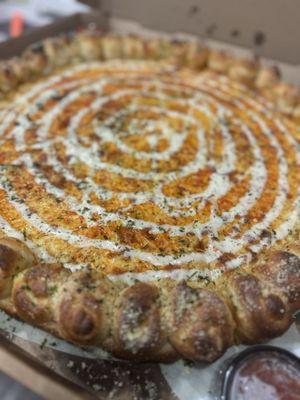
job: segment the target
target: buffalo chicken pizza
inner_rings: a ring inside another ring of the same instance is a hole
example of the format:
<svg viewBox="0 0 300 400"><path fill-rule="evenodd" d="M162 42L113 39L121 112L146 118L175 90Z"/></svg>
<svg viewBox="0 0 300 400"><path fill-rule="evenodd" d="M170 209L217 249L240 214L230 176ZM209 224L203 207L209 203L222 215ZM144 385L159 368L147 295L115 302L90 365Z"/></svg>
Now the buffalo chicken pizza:
<svg viewBox="0 0 300 400"><path fill-rule="evenodd" d="M145 361L170 361L182 358L203 362L212 362L223 354L229 346L239 343L257 343L282 334L292 323L293 314L300 308L300 241L299 237L300 151L300 97L297 89L280 81L276 67L262 67L257 60L232 58L228 53L207 49L198 43L169 40L160 38L144 39L134 36L103 35L87 31L75 35L49 39L28 48L21 56L0 64L1 109L0 114L0 308L10 314L76 344L99 346L117 357Z"/></svg>

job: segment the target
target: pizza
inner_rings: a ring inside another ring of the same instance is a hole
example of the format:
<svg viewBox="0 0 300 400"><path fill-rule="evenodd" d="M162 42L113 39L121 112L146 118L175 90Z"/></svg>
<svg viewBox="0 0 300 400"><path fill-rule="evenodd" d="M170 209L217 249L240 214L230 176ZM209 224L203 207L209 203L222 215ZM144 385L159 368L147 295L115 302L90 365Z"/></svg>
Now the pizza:
<svg viewBox="0 0 300 400"><path fill-rule="evenodd" d="M202 362L212 362L236 343L258 343L282 334L292 323L294 314L300 307L299 173L300 161L300 99L298 89L280 81L279 71L274 67L262 67L257 60L237 59L226 53L206 48L197 42L107 34L85 31L74 35L52 38L31 46L19 57L2 63L0 67L1 108L0 123L0 308L10 314L75 344L99 346L119 358L147 361L171 361L181 358Z"/></svg>

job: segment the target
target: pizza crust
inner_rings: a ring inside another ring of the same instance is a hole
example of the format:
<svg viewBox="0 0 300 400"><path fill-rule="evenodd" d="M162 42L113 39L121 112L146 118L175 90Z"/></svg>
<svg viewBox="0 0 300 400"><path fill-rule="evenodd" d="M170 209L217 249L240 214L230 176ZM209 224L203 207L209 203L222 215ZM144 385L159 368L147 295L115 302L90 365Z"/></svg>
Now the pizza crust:
<svg viewBox="0 0 300 400"><path fill-rule="evenodd" d="M300 105L300 94L299 89L279 81L280 74L276 66L267 67L261 66L256 59L241 59L233 57L230 53L222 50L209 49L196 41L190 42L157 38L146 40L134 35L121 37L112 33L104 35L93 31L84 31L74 35L66 35L47 39L29 46L21 56L8 61L3 61L0 65L0 92L4 96L19 85L25 82L50 73L56 68L79 62L98 59L107 60L118 58L131 59L153 59L157 60L164 59L171 60L179 65L199 70L207 67L213 71L229 75L231 79L239 81L259 91L262 95L266 95L266 89L269 89L267 96L276 103L280 112L290 116L298 116L298 109Z"/></svg>
<svg viewBox="0 0 300 400"><path fill-rule="evenodd" d="M27 322L42 328L68 341L81 345L92 345L101 347L120 358L145 361L168 362L181 358L202 362L212 362L222 355L230 345L242 343L252 344L261 342L282 334L291 325L293 313L300 308L300 260L297 254L287 251L272 251L262 262L258 262L250 268L227 272L218 280L207 285L195 282L165 280L146 282L138 282L129 286L121 282L112 282L99 271L87 269L72 273L60 264L35 264L35 259L31 251L21 242L13 238L2 238L0 242L1 260L1 288L6 287L1 292L0 307L10 314ZM9 280L11 285L5 286Z"/></svg>
<svg viewBox="0 0 300 400"><path fill-rule="evenodd" d="M299 237L296 229L295 237L282 249L273 249L265 254L261 254L256 261L237 270L226 271L219 279L212 282L200 281L178 281L171 279L164 279L139 282L130 285L120 281L111 281L101 272L91 269L72 272L61 265L40 263L30 249L23 243L13 238L6 237L0 238L0 307L12 315L76 344L100 346L120 358L144 361L168 362L181 358L202 362L212 362L222 355L230 345L241 343L259 343L281 334L291 325L293 313L300 308L300 264ZM121 58L140 59L167 59L179 67L184 66L198 70L206 67L219 73L225 73L232 79L251 87L273 102L280 112L290 118L298 118L300 103L299 90L281 82L277 68L260 67L258 61L236 59L226 53L208 49L195 42L170 41L163 39L144 40L135 36L120 37L113 34L103 35L93 32L84 32L73 36L65 36L48 39L27 49L20 57L1 64L0 71L0 90L4 99L23 83L45 76L57 68L84 60Z"/></svg>

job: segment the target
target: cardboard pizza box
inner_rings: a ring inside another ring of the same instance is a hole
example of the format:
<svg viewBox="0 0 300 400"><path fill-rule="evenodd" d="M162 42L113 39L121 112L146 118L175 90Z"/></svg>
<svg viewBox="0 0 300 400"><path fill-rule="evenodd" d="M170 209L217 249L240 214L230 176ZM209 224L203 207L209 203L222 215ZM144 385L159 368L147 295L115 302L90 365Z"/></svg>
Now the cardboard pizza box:
<svg viewBox="0 0 300 400"><path fill-rule="evenodd" d="M254 54L260 56L265 63L275 63L280 67L284 79L295 84L300 84L300 44L299 5L294 0L247 0L243 2L236 0L184 0L153 1L139 0L83 0L93 8L90 13L78 14L57 20L51 24L25 34L21 37L0 44L0 59L6 59L18 54L30 44L58 33L71 31L94 24L105 30L111 30L123 33L133 32L146 35L167 34L199 37L210 46L229 49L238 55ZM209 394L214 377L222 367L222 360L207 370L198 378L199 369L178 363L173 366L161 366L157 364L137 364L106 358L92 356L87 348L79 350L74 346L68 345L46 333L9 318L1 312L0 317L0 369L47 399L97 399L127 400L134 399L153 400L157 399L170 400L180 399L207 400L212 398ZM283 338L272 341L300 355L300 337L295 323ZM203 380L203 391L193 384L194 380ZM231 350L229 356L239 351L242 346ZM207 381L212 382L208 388Z"/></svg>

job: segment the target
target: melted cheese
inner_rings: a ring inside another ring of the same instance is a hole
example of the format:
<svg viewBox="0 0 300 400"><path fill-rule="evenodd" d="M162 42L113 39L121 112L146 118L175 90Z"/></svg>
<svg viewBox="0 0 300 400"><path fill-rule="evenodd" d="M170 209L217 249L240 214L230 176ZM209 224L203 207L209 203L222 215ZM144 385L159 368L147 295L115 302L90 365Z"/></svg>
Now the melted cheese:
<svg viewBox="0 0 300 400"><path fill-rule="evenodd" d="M7 165L2 169L0 187L5 193L10 203L26 223L48 237L54 237L78 248L94 248L122 255L124 259L138 260L149 266L149 271L139 272L133 271L123 274L123 279L150 279L169 276L180 279L197 275L208 276L212 279L220 275L221 269L214 264L225 254L232 254L231 258L226 264L228 268L235 268L251 259L251 252L259 252L262 248L285 238L295 227L299 214L299 195L287 197L291 190L289 180L290 167L286 158L286 152L266 122L264 116L272 118L272 107L259 99L254 99L243 87L223 78L212 79L210 75L192 75L184 81L177 76L176 72L155 63L112 62L85 64L47 79L43 83L33 85L30 91L16 98L15 107L2 114L0 145L13 141L17 155L14 164L22 165L33 177L36 184L42 186L48 194L64 202L68 209L80 216L88 228L116 223L140 232L146 231L153 235L165 234L167 244L163 251L153 252L108 238L94 238L48 223L21 198L6 172ZM249 176L249 185L245 193L227 210L218 209L218 201L229 193L234 186L231 176L236 170L240 155L237 151L237 144L232 134L230 124L240 131L248 141L252 156L251 165L240 178ZM170 218L177 219L192 218L192 222L183 224L162 222L129 216L124 210L107 211L105 206L90 202L91 193L106 202L117 196L119 200L130 202L125 210L129 212L138 205L153 204ZM248 214L260 200L268 183L269 172L263 152L267 143L278 159L278 178L273 189L276 193L273 203L267 205L267 210L261 220L245 222ZM167 195L163 187L173 182L190 176L206 168L212 170L207 187L195 193L190 192L178 197ZM101 170L124 179L154 183L150 190L121 191L95 182L94 175ZM65 180L83 188L81 200L50 181L32 156L38 150L47 155L45 164ZM191 126L194 130L198 146L194 158L175 170L161 170L157 168L160 162L169 163L185 148ZM208 243L205 249L172 253L168 251L168 238L186 238L190 235L200 240L208 236ZM133 157L137 163L150 162L150 171L142 171L134 166L127 166L102 159L101 152L106 145L112 145L125 157ZM81 105L70 117L65 133L54 135L50 131L54 121L65 113L66 109L89 93L95 98L86 105ZM207 136L212 134L217 127L222 139L222 154L217 161L209 155ZM275 125L292 147L299 165L300 155L297 143L282 120L273 117ZM100 123L96 117L109 104L119 104L124 98L129 99L127 104ZM132 135L145 136L150 149L138 151L125 140ZM93 114L91 125L93 137L81 137L78 132L83 120ZM59 260L59 254L54 258L44 249L28 239L28 243L44 261ZM1 216L0 227L6 234L21 238L22 234ZM84 179L78 179L69 167L79 162L86 166L88 173ZM235 224L238 230L245 223L249 225L240 236L232 232L224 237L221 233L228 225ZM211 207L209 219L203 223L197 220L198 211L209 203ZM59 95L60 91L66 92L53 106L46 108L37 119L31 120L49 101ZM68 164L61 162L55 148L58 144L64 148ZM268 229L275 230L271 243L261 236ZM118 128L118 123L126 118L130 120L128 131ZM211 122L208 128L194 113L201 113ZM139 118L140 113L152 112L157 118ZM154 99L156 104L143 105L137 100ZM35 130L34 140L28 141L27 135L30 128ZM281 214L288 203L290 210L287 217L281 219ZM83 266L79 263L65 263L72 270ZM246 120L258 125L260 138ZM160 151L156 148L160 140L169 145ZM110 84L115 88L110 95L104 91ZM169 109L169 102L175 103L178 110ZM171 120L182 123L177 128L172 125ZM172 266L173 272L158 270ZM174 91L180 95L174 97L168 91ZM126 84L127 79L132 84L130 89ZM112 280L120 275L110 274ZM212 266L204 269L203 264ZM188 112L180 111L186 108Z"/></svg>

